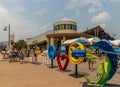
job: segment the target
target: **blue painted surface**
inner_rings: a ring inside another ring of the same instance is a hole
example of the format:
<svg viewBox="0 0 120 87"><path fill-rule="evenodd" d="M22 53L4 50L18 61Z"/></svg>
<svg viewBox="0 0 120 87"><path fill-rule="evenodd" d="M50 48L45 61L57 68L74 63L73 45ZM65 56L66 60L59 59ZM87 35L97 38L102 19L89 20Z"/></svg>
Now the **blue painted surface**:
<svg viewBox="0 0 120 87"><path fill-rule="evenodd" d="M56 56L56 47L54 45L50 45L52 46L49 46L48 51L48 55L50 59L50 60L54 60Z"/></svg>
<svg viewBox="0 0 120 87"><path fill-rule="evenodd" d="M120 48L116 48L113 50L117 53L120 53Z"/></svg>
<svg viewBox="0 0 120 87"><path fill-rule="evenodd" d="M109 81L111 79L116 72L117 68L117 55L115 54L111 54L116 52L114 50L112 47L108 42L104 41L100 41L96 43L92 46L95 48L97 48L101 50L106 53L110 60L112 66L112 70L110 75L108 79ZM110 52L111 52L111 53L110 54Z"/></svg>
<svg viewBox="0 0 120 87"><path fill-rule="evenodd" d="M81 57L86 57L86 50L72 50L72 57L76 58Z"/></svg>
<svg viewBox="0 0 120 87"><path fill-rule="evenodd" d="M82 43L84 44L89 42L88 41L80 39L77 40L73 42L77 42Z"/></svg>

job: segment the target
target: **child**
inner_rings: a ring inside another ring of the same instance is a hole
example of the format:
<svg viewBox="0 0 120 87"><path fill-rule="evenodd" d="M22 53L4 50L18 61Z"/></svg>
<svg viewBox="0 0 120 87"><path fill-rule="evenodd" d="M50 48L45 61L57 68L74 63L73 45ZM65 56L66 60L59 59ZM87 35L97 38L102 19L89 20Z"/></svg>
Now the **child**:
<svg viewBox="0 0 120 87"><path fill-rule="evenodd" d="M34 63L37 63L37 54L35 52L34 57Z"/></svg>

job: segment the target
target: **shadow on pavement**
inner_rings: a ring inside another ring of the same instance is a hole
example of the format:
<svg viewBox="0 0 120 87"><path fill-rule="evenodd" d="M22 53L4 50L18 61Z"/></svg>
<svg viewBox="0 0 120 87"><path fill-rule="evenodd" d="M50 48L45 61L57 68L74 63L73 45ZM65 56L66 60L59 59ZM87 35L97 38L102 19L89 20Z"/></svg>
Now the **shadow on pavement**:
<svg viewBox="0 0 120 87"><path fill-rule="evenodd" d="M84 72L79 72L77 75L74 73L68 75L71 76L75 78L80 78L85 76L89 76L89 74Z"/></svg>

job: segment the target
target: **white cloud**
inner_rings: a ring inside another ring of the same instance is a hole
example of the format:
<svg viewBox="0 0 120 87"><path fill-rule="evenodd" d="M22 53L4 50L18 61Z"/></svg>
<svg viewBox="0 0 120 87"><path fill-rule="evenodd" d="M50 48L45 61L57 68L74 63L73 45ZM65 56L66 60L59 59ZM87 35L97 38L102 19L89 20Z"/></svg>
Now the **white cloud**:
<svg viewBox="0 0 120 87"><path fill-rule="evenodd" d="M8 14L8 11L4 8L1 6L0 7L0 15L3 14Z"/></svg>
<svg viewBox="0 0 120 87"><path fill-rule="evenodd" d="M45 23L47 24L40 24L40 22L36 22L36 20L38 20L37 18L33 19L27 19L24 17L23 16L23 15L18 14L15 12L15 8L13 11L11 11L2 6L0 6L0 28L3 28L1 29L0 30L0 36L4 36L2 37L0 37L0 41L8 40L8 34L7 32L3 32L3 30L1 30L5 27L3 26L8 26L9 23L11 26L11 35L14 31L15 35L15 40L24 39L29 37L33 37L42 33L42 32L46 32L45 31L50 29L50 22L49 24ZM41 14L36 14L39 15Z"/></svg>
<svg viewBox="0 0 120 87"><path fill-rule="evenodd" d="M102 2L106 1L104 0L69 0L66 6L67 9L71 9L80 8L82 6L89 6L87 5L91 6L98 7L102 8L103 7Z"/></svg>
<svg viewBox="0 0 120 87"><path fill-rule="evenodd" d="M17 30L16 29L17 33L16 36L18 37L16 38L17 40L22 39L29 38L33 37L32 38L37 36L47 31L53 29L51 28L52 24L50 23L42 25L38 24L40 25L33 23L35 22L30 22L32 26L32 27L28 24L29 25L24 25L28 27L24 27L27 29ZM24 28L23 25L22 28ZM20 32L21 32L21 33L20 34ZM22 35L22 33L23 33L23 34Z"/></svg>
<svg viewBox="0 0 120 87"><path fill-rule="evenodd" d="M72 19L65 17L60 20L64 21L71 21Z"/></svg>
<svg viewBox="0 0 120 87"><path fill-rule="evenodd" d="M93 7L91 8L89 8L88 11L91 15L92 14L96 13L97 9L98 8Z"/></svg>
<svg viewBox="0 0 120 87"><path fill-rule="evenodd" d="M82 8L84 7L88 9L88 13L93 14L94 14L101 11L104 7L103 4L103 2L107 1L105 0L69 0L66 5L66 9L73 10L74 10L77 16L79 16L81 9Z"/></svg>
<svg viewBox="0 0 120 87"><path fill-rule="evenodd" d="M104 11L98 14L99 15L94 15L92 19L91 18L91 22L97 23L98 22L104 22L110 20L108 19L112 19L111 18L110 14Z"/></svg>
<svg viewBox="0 0 120 87"><path fill-rule="evenodd" d="M0 6L0 21L1 27L3 25L4 27L4 24L9 24L9 23L17 25L19 22L20 24L21 18L17 17L16 16L11 14L7 9L2 6ZM19 21L18 22L18 20L19 20Z"/></svg>

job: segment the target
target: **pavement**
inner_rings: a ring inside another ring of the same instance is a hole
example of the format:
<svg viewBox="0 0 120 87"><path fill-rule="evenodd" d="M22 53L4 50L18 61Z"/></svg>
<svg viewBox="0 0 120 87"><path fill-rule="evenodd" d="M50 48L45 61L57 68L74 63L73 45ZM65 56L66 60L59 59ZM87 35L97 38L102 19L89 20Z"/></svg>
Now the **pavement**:
<svg viewBox="0 0 120 87"><path fill-rule="evenodd" d="M49 67L51 66L50 64L48 65L42 63L43 61L43 59L47 58L44 56L39 56L38 59L39 64L32 64L31 62L32 60L30 56L29 58L29 63L24 62L26 63L20 64L19 62L15 62L9 63L8 60L6 60L0 59L0 87L83 87L83 85L86 81L84 77L84 75L87 75L90 80L94 82L97 80L96 73L96 72L98 65L96 62L94 65L94 70L92 71L91 72L88 68L87 62L82 63L78 65L78 72L79 78L75 77L75 65L71 64L71 62L69 62L69 64L65 72L59 70L56 60L55 58L54 63L54 67L52 68ZM107 87L120 87L120 69L119 67L116 73L113 77L113 78L108 81L107 84L112 85ZM26 59L27 60L28 62L28 59Z"/></svg>

